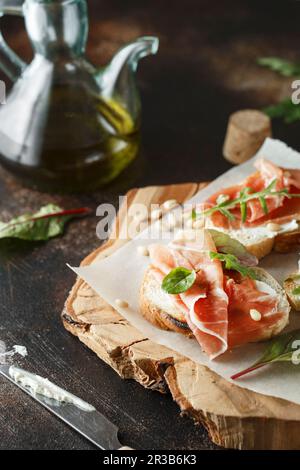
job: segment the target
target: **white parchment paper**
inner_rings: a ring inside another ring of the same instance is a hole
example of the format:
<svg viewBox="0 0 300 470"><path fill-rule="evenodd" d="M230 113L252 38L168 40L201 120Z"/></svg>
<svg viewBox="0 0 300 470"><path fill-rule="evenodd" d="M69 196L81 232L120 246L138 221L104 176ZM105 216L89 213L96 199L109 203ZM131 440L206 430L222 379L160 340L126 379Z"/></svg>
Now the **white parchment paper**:
<svg viewBox="0 0 300 470"><path fill-rule="evenodd" d="M196 340L186 338L182 335L172 332L163 331L153 326L142 317L139 312L139 291L142 278L149 263L149 258L139 255L137 246L153 243L153 239L149 240L142 234L110 256L89 266L72 269L134 326L150 339L176 351L198 363L205 365L226 379L230 380L230 376L250 365L259 357L266 346L261 343L249 344L226 353L214 361L210 361L200 348ZM287 363L268 366L248 375L235 382L239 386L268 395L283 398L300 404L300 366ZM201 202L220 188L229 186L241 180L254 171L253 166L254 159L262 156L283 167L290 168L300 168L300 154L286 146L283 142L271 139L267 139L255 157L244 164L232 169L221 176L191 199L192 202ZM278 254L272 253L259 264L269 271L280 283L290 273L297 270L298 252L288 254ZM300 315L291 311L289 329L300 328ZM126 300L129 304L129 308L119 308L115 301L117 298Z"/></svg>

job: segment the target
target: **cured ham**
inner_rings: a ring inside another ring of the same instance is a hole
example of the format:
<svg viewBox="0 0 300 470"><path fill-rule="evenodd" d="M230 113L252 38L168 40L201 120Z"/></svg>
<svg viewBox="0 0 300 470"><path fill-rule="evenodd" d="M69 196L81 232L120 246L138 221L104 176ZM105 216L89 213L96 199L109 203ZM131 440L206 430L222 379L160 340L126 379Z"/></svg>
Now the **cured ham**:
<svg viewBox="0 0 300 470"><path fill-rule="evenodd" d="M188 242L178 241L168 247L160 245L150 245L149 250L151 259L156 269L160 271L162 275L167 275L171 269L179 266L197 271L196 280L192 287L185 292L181 294L174 296L178 305L182 302L185 307L184 312L186 321L194 335L206 353L212 358L226 351L228 346L227 342L228 314L227 316L228 304L228 299L223 287L223 271L220 261L210 259L208 251L216 251L212 238L207 231L204 236L202 236L195 242Z"/></svg>
<svg viewBox="0 0 300 470"><path fill-rule="evenodd" d="M277 309L278 305L278 296L268 292L264 292L257 287L257 281L247 278L241 279L237 283L233 278L227 277L225 281L225 290L230 300L228 310L229 323L228 330L228 343L230 348L238 346L250 342L254 342L260 339L261 331L265 332L274 325L283 314ZM259 312L261 316L260 321L253 321L249 313L252 309Z"/></svg>
<svg viewBox="0 0 300 470"><path fill-rule="evenodd" d="M262 329L271 327L281 314L277 312L278 298L275 291L262 288L257 281L241 276L238 272L224 271L222 264L218 259L211 259L209 252L217 252L211 235L208 230L203 230L198 238L192 241L173 241L167 246L156 244L150 245L149 250L153 268L153 273L161 285L164 278L173 269L177 267L183 267L197 272L195 283L186 291L178 295L168 294L182 311L188 325L204 352L212 359L222 354L229 348L260 339ZM258 322L252 319L250 313L252 309L259 311L262 319Z"/></svg>
<svg viewBox="0 0 300 470"><path fill-rule="evenodd" d="M230 201L239 197L242 191L249 187L249 193L260 192L267 188L275 179L277 181L272 190L277 191L286 189L291 193L300 193L300 170L284 170L266 159L261 159L255 162L256 172L247 177L244 181L237 185L222 189L209 198L204 204L200 206L202 210L213 207L218 203L218 199L221 195L227 197ZM247 202L247 216L244 223L245 227L260 225L272 220L273 222L289 220L293 214L300 214L300 198L287 198L282 195L275 196L265 196L267 214L262 206L261 202L258 198L252 199ZM215 227L219 227L237 229L242 225L240 207L238 203L236 207L229 209L235 220L230 220L218 210L209 216Z"/></svg>

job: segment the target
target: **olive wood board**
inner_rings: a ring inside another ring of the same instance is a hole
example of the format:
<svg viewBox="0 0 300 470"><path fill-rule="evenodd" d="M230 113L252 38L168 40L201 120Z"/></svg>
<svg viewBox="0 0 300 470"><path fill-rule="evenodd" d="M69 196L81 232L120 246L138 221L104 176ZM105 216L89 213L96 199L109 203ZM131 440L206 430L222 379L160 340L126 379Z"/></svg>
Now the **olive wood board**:
<svg viewBox="0 0 300 470"><path fill-rule="evenodd" d="M65 328L77 337L120 375L124 379L133 379L149 390L170 393L182 412L191 417L195 423L204 425L214 443L227 448L244 449L300 449L300 406L288 401L253 392L227 381L209 369L177 353L146 338L144 334L135 328L97 294L82 280L78 278L66 301L62 317ZM117 238L122 230L127 210L132 203L159 204L169 199L176 199L179 203L189 199L207 183L187 183L178 185L156 186L130 190L127 194L127 207L121 207L115 222L115 229L117 236L107 242L84 259L82 265L90 264L112 253L129 240Z"/></svg>

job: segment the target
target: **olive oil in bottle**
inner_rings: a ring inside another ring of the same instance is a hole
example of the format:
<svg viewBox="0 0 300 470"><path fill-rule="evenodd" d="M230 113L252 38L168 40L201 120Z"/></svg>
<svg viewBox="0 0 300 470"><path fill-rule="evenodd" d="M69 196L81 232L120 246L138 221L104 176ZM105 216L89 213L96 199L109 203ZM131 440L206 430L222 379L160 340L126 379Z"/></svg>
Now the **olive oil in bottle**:
<svg viewBox="0 0 300 470"><path fill-rule="evenodd" d="M86 0L26 0L21 4L12 0L8 5L0 5L0 16L6 13L22 15L25 21L26 30L33 49L33 60L28 65L8 47L0 33L0 67L14 83L5 104L0 107L0 162L27 183L42 190L69 191L87 191L109 183L136 157L139 147L140 100L135 75L139 60L158 51L158 38L145 36L123 46L113 57L107 66L99 68L90 62L85 56L88 33L88 12Z"/></svg>
<svg viewBox="0 0 300 470"><path fill-rule="evenodd" d="M9 166L28 183L32 183L39 188L45 190L74 191L87 191L106 184L118 176L125 167L136 157L139 147L139 133L127 111L116 101L106 101L92 94L84 93L75 86L53 86L47 105L47 112L39 122L32 121L31 132L35 137L31 145L19 145L15 142L10 142L10 148L18 149L15 161L10 161Z"/></svg>

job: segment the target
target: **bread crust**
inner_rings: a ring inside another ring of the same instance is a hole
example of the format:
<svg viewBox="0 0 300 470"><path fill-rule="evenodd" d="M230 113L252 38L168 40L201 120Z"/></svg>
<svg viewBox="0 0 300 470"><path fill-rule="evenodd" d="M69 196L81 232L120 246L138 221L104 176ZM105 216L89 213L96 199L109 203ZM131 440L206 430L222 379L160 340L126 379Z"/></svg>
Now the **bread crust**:
<svg viewBox="0 0 300 470"><path fill-rule="evenodd" d="M153 275L151 265L147 270L144 276L141 287L140 292L140 311L145 318L151 323L155 326L161 329L169 331L174 331L183 334L187 336L193 336L192 333L187 324L186 321L182 321L168 313L162 309L157 306L150 297L148 293L149 287L153 282L156 283L156 280ZM183 320L184 318L183 314L182 316Z"/></svg>
<svg viewBox="0 0 300 470"><path fill-rule="evenodd" d="M293 294L294 289L299 286L299 280L300 276L299 271L298 273L294 273L289 276L284 282L284 288L288 299L293 309L299 312L300 310L300 296L298 295Z"/></svg>
<svg viewBox="0 0 300 470"><path fill-rule="evenodd" d="M145 273L140 290L140 311L147 320L154 325L164 330L177 332L192 337L193 335L191 331L187 325L180 322L173 317L170 312L165 312L157 302L153 293L153 289L159 290L162 292L159 284L153 274L152 267L150 266ZM285 313L285 314L272 328L262 332L261 337L257 338L257 341L261 341L266 340L280 333L288 323L290 308L289 302L283 289L271 275L261 268L252 268L255 270L259 280L265 282L277 292L280 297L279 310ZM167 298L168 294L164 293Z"/></svg>
<svg viewBox="0 0 300 470"><path fill-rule="evenodd" d="M274 246L273 248L276 252L285 253L293 251L300 246L300 230L296 230L294 231L285 233L277 235L275 238L274 242Z"/></svg>
<svg viewBox="0 0 300 470"><path fill-rule="evenodd" d="M216 227L215 230L223 231L233 238L235 238L243 244L250 253L254 255L259 259L261 259L271 253L273 250L277 252L284 253L293 251L300 246L300 229L275 235L274 237L266 237L256 240L252 242L242 236L234 231L223 230Z"/></svg>
<svg viewBox="0 0 300 470"><path fill-rule="evenodd" d="M273 249L275 242L275 238L265 238L258 242L251 244L245 245L248 251L259 259L260 259L268 255Z"/></svg>

